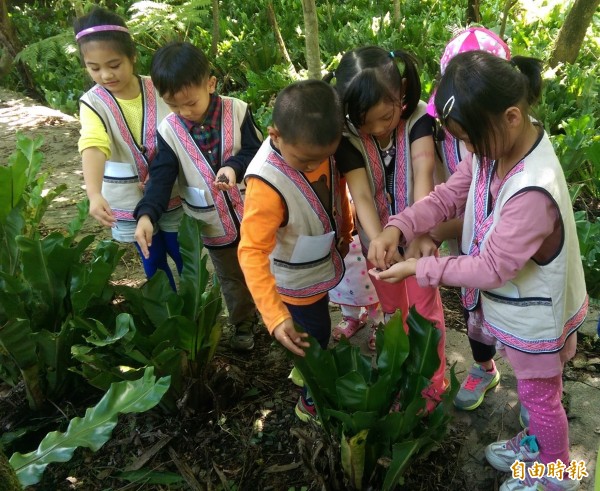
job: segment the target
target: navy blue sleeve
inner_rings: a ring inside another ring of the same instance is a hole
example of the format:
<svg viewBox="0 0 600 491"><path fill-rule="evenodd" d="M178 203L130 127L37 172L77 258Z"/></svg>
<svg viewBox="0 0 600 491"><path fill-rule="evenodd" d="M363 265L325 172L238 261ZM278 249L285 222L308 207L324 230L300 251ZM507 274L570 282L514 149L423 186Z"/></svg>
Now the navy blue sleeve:
<svg viewBox="0 0 600 491"><path fill-rule="evenodd" d="M434 136L436 124L435 119L428 114L423 114L415 123L411 129L409 136L409 142L411 143L422 137L427 136Z"/></svg>
<svg viewBox="0 0 600 491"><path fill-rule="evenodd" d="M334 155L336 166L343 176L344 175L353 170L360 168L364 168L366 164L362 154L348 139L347 137L343 136L337 149Z"/></svg>
<svg viewBox="0 0 600 491"><path fill-rule="evenodd" d="M159 133L158 136L158 152L155 158L149 165L149 179L145 186L144 196L137 205L133 214L136 221L143 215L148 215L152 223L156 223L167 209L173 186L177 178L179 171L179 162L176 155Z"/></svg>
<svg viewBox="0 0 600 491"><path fill-rule="evenodd" d="M262 144L262 135L252 116L251 112L248 108L241 127L241 148L239 152L225 161L222 166L229 166L233 168L236 174L236 182L239 183L241 182L248 166Z"/></svg>

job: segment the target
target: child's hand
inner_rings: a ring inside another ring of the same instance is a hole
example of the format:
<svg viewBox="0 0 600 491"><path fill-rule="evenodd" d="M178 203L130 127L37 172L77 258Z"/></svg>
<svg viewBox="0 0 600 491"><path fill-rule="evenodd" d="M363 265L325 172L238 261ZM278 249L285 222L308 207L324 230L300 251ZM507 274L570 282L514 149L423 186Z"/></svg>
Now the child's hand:
<svg viewBox="0 0 600 491"><path fill-rule="evenodd" d="M374 239L370 243L368 254L368 260L378 268L384 270L389 268L394 263L394 259L398 254L397 250L400 239L402 235L401 231L395 227L391 226L386 228Z"/></svg>
<svg viewBox="0 0 600 491"><path fill-rule="evenodd" d="M437 250L436 244L428 234L423 235L415 238L408 246L404 251L404 255L406 259L411 258L417 258L424 257L434 255Z"/></svg>
<svg viewBox="0 0 600 491"><path fill-rule="evenodd" d="M228 166L226 166L219 169L217 173L216 178L213 184L218 189L222 191L227 191L231 189L236 186L236 181L237 177L233 168Z"/></svg>
<svg viewBox="0 0 600 491"><path fill-rule="evenodd" d="M371 269L368 273L378 280L387 281L385 282L394 283L398 282L408 277L416 274L416 269L417 259L411 258L405 261L399 262L385 270Z"/></svg>
<svg viewBox="0 0 600 491"><path fill-rule="evenodd" d="M111 208L105 198L100 194L99 194L90 199L90 205L89 214L104 226L109 227L113 227L116 221Z"/></svg>
<svg viewBox="0 0 600 491"><path fill-rule="evenodd" d="M139 218L136 228L134 236L145 259L149 259L149 247L151 247L154 228L153 224L148 215L144 215Z"/></svg>
<svg viewBox="0 0 600 491"><path fill-rule="evenodd" d="M308 333L300 333L295 330L293 322L291 318L288 318L278 325L275 328L273 332L274 337L287 349L296 355L303 357L305 356L304 349L309 347L310 345L306 340Z"/></svg>

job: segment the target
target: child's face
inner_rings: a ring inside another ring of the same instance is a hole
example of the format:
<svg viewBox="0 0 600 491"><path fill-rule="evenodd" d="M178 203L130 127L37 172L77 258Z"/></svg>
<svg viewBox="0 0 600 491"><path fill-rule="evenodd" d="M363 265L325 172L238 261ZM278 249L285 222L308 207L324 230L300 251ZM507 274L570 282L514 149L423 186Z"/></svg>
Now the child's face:
<svg viewBox="0 0 600 491"><path fill-rule="evenodd" d="M399 124L401 116L402 110L400 103L396 103L389 101L382 100L377 104L369 109L366 113L364 123L359 127L359 132L364 135L369 135L374 137L381 141L385 140L390 136L393 131Z"/></svg>
<svg viewBox="0 0 600 491"><path fill-rule="evenodd" d="M174 113L192 122L201 123L205 118L210 102L210 95L214 93L216 89L216 77L210 76L204 81L197 85L188 86L173 94L166 94L162 96L165 102Z"/></svg>
<svg viewBox="0 0 600 491"><path fill-rule="evenodd" d="M311 172L317 169L321 164L325 160L335 153L339 143L339 139L331 144L325 146L321 146L299 143L289 143L282 137L276 129L269 127L269 135L273 143L287 164L291 167L301 172Z"/></svg>
<svg viewBox="0 0 600 491"><path fill-rule="evenodd" d="M82 57L87 71L95 83L103 87L112 93L115 97L123 99L131 99L136 97L139 93L139 85L134 74L134 62L124 54L115 50L111 43L103 41L91 41L84 44L81 48Z"/></svg>

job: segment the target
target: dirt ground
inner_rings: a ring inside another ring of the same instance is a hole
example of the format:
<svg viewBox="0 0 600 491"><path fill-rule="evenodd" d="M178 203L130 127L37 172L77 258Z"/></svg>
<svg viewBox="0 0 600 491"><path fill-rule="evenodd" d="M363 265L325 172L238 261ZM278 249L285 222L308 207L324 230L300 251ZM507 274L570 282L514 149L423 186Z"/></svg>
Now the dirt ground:
<svg viewBox="0 0 600 491"><path fill-rule="evenodd" d="M79 449L69 463L49 466L41 483L32 489L42 490L159 489L290 490L319 489L314 477L307 472L299 457L298 438L292 434L302 427L292 412L299 392L287 379L291 363L265 332L259 333L255 350L249 354L232 353L227 346L228 331L217 352L216 360L224 375L223 386L228 388L218 407L206 415L188 411L176 418L168 417L154 411L122 418L108 443L96 453ZM442 447L409 468L403 490L456 490L477 491L496 490L505 477L485 463L483 452L486 445L500 438L510 438L520 430L514 377L509 366L497 359L502 376L500 385L488 395L480 408L472 412L455 411L449 434ZM14 149L15 131L23 131L27 136L43 136L44 172L48 173L48 189L65 182L68 188L51 206L42 224L47 230L63 229L75 214L75 204L85 197L77 145L79 126L76 119L45 107L6 89L0 88L0 157L3 164ZM584 460L590 476L582 481L581 490L594 490L593 478L600 433L600 343L594 335L598 309L593 309L580 337L578 357L565 369L565 401L570 423L572 459ZM447 328L447 364L456 363L457 376L462 380L471 361L456 289L443 289ZM0 431L4 432L38 418L27 411L22 391L0 385ZM132 470L142 466L156 471L177 473L186 477L186 483L178 486L129 484L117 475L124 470ZM65 401L43 431L53 430L65 417L80 415L100 397L92 391ZM145 279L136 253L131 246L121 261L115 280L138 284ZM94 234L100 239L109 238L109 233L89 218L82 232ZM364 329L352 340L365 349L367 333ZM339 310L332 306L334 325L340 320Z"/></svg>

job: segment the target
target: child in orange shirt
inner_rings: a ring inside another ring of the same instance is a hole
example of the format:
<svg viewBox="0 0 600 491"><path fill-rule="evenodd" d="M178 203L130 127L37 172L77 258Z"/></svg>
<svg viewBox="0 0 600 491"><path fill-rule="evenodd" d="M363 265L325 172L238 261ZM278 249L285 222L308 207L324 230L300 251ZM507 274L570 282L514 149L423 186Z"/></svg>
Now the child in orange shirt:
<svg viewBox="0 0 600 491"><path fill-rule="evenodd" d="M306 80L289 85L277 97L274 108L272 126L267 129L269 135L250 164L245 176L247 188L238 255L247 285L268 330L282 345L300 357L309 345L306 337L314 336L324 350L328 346L331 330L328 291L339 283L344 273L343 258L348 251L353 223L344 183L339 177L332 157L340 143L343 121L341 107L334 89L322 81ZM305 422L317 415L314 406L305 389L296 406L296 415ZM298 333L294 327L297 323L306 332Z"/></svg>

